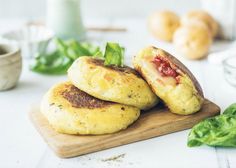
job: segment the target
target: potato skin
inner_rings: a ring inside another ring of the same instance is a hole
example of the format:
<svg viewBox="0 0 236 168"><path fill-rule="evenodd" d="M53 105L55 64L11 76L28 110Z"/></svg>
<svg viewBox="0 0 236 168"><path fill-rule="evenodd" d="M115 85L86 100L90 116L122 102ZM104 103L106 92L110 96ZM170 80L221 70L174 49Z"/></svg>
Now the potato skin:
<svg viewBox="0 0 236 168"><path fill-rule="evenodd" d="M71 103L60 94L65 91L67 86L72 84L68 82L64 82L66 83L61 83L56 85L49 90L43 98L41 105L41 112L46 118L49 122L52 127L59 133L74 134L84 134L82 135L91 134L96 135L100 134L104 134L113 133L121 130L127 128L131 124L138 118L140 114L140 110L135 107L124 105L116 103L109 103L103 107L89 108L79 108L73 107Z"/></svg>
<svg viewBox="0 0 236 168"><path fill-rule="evenodd" d="M153 34L153 36L157 39L163 40L168 42L172 41L174 32L180 25L180 18L174 13L170 11L166 11L157 11L151 14L148 19L148 27L149 31Z"/></svg>
<svg viewBox="0 0 236 168"><path fill-rule="evenodd" d="M128 105L140 108L140 109L145 110L150 108L154 106L158 103L158 98L152 91L149 86L146 82L135 70L128 67L121 68L106 66L103 65L103 61L89 57L84 56L77 59L68 70L68 76L71 82L77 87L87 93L93 96L102 100L110 101Z"/></svg>
<svg viewBox="0 0 236 168"><path fill-rule="evenodd" d="M172 112L177 114L186 115L194 113L200 110L204 99L202 90L199 84L195 78L189 70L180 62L175 58L168 53L163 50L153 47L147 47L139 52L137 56L136 55L133 61L133 64L136 70L139 71L146 80L158 97L159 97L163 100L170 110ZM162 77L160 74L159 76L155 66L152 62L153 58L158 55L161 55L169 60L178 67L179 71L181 74L179 84L173 84L172 77Z"/></svg>
<svg viewBox="0 0 236 168"><path fill-rule="evenodd" d="M203 10L194 10L190 11L182 17L181 21L181 25L185 25L190 23L188 22L195 21L199 21L205 24L208 28L212 37L215 38L219 33L219 26L217 22L215 20L210 14Z"/></svg>
<svg viewBox="0 0 236 168"><path fill-rule="evenodd" d="M176 49L187 58L190 59L201 59L205 57L206 57L212 43L212 39L208 29L205 25L200 22L193 22L186 25L182 26L176 30L175 34L174 35L173 42Z"/></svg>

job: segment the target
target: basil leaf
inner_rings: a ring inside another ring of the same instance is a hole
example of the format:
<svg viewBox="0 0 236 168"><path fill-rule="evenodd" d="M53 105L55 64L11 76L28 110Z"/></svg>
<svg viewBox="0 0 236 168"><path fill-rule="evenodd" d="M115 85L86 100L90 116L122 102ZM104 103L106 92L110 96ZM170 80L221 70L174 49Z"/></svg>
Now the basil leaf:
<svg viewBox="0 0 236 168"><path fill-rule="evenodd" d="M55 38L55 42L58 49L61 53L62 54L74 60L82 56L89 56L102 57L103 55L100 49L100 47L92 45L93 44L87 43L80 43L77 41L72 39L65 42L58 38Z"/></svg>
<svg viewBox="0 0 236 168"><path fill-rule="evenodd" d="M106 45L105 54L104 56L105 60L104 64L107 65L114 65L123 67L124 63L124 48L122 47L117 43L107 43Z"/></svg>
<svg viewBox="0 0 236 168"><path fill-rule="evenodd" d="M194 126L189 134L188 139L187 145L190 147L199 146L203 144L205 144L211 146L232 147L236 147L236 104L233 104L227 108L224 112L224 113L218 116L207 119L201 122Z"/></svg>
<svg viewBox="0 0 236 168"><path fill-rule="evenodd" d="M45 55L38 55L38 56L34 61L32 65L31 63L30 69L35 72L46 74L57 75L65 74L66 73L68 68L70 67L73 62L72 60L68 58L63 56L64 55L60 55L58 51L55 51L55 52Z"/></svg>
<svg viewBox="0 0 236 168"><path fill-rule="evenodd" d="M103 59L103 55L99 47L93 45L88 43L81 43L75 40L72 40L64 41L58 38L55 38L54 41L56 45L56 50L51 53L46 53L48 54L42 53L37 55L33 63L32 65L31 63L30 69L35 72L54 75L65 74L73 62L75 60L79 57L84 56L98 57L102 57Z"/></svg>
<svg viewBox="0 0 236 168"><path fill-rule="evenodd" d="M57 38L55 38L54 41L59 52L63 55L69 58L71 58L69 54L67 53L68 47L61 39Z"/></svg>
<svg viewBox="0 0 236 168"><path fill-rule="evenodd" d="M222 114L229 115L236 115L236 103L235 103L231 105L224 111L224 113Z"/></svg>
<svg viewBox="0 0 236 168"><path fill-rule="evenodd" d="M103 58L103 54L101 50L100 51L100 47L93 45L89 43L82 43L81 45L86 49L88 50L91 56Z"/></svg>
<svg viewBox="0 0 236 168"><path fill-rule="evenodd" d="M72 40L68 42L68 46L76 52L77 52L78 56L77 54L77 58L81 56L92 56L92 55L87 48L83 47L82 44L81 45L78 41L74 40Z"/></svg>

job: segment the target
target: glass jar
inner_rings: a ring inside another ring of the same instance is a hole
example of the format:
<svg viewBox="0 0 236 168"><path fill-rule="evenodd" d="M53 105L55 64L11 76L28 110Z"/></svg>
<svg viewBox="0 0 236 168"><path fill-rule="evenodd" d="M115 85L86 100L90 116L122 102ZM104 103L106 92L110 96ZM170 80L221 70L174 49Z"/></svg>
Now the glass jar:
<svg viewBox="0 0 236 168"><path fill-rule="evenodd" d="M227 58L223 61L224 73L224 75L227 82L233 86L236 87L236 56L231 56Z"/></svg>
<svg viewBox="0 0 236 168"><path fill-rule="evenodd" d="M79 40L84 40L85 36L85 31L82 20L80 6L80 0L47 0L47 26L53 30L56 36L57 36L64 39L69 39L71 38Z"/></svg>
<svg viewBox="0 0 236 168"><path fill-rule="evenodd" d="M202 5L203 9L210 13L218 22L220 26L220 37L230 40L235 40L236 38L236 1L234 0L201 0Z"/></svg>

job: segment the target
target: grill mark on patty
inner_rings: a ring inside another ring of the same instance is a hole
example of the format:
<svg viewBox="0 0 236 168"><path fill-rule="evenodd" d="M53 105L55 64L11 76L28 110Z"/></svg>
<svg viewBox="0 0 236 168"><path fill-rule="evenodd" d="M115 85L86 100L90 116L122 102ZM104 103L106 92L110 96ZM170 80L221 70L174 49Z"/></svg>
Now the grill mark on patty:
<svg viewBox="0 0 236 168"><path fill-rule="evenodd" d="M84 92L73 85L71 84L67 84L65 88L67 88L61 92L61 94L65 99L71 103L72 107L79 108L89 108L87 109L101 108L110 105L115 103L113 103L108 101L104 101L96 98Z"/></svg>
<svg viewBox="0 0 236 168"><path fill-rule="evenodd" d="M118 72L124 74L122 73L133 74L137 76L137 77L141 78L141 76L132 68L128 66L125 66L125 65L122 67L117 66L113 65L105 66L104 64L104 60L92 58L90 59L88 59L88 63L90 63L94 65L102 67Z"/></svg>

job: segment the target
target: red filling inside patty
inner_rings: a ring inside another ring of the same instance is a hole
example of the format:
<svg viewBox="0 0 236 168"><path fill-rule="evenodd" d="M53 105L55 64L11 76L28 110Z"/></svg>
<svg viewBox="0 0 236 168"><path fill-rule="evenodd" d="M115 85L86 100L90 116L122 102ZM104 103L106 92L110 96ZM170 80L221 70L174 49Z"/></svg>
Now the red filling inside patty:
<svg viewBox="0 0 236 168"><path fill-rule="evenodd" d="M166 77L172 77L176 79L177 83L179 83L178 80L179 82L178 78L179 74L176 70L177 69L172 68L169 62L166 58L160 56L156 56L153 61L153 62L156 66L159 73L160 71L161 76Z"/></svg>

